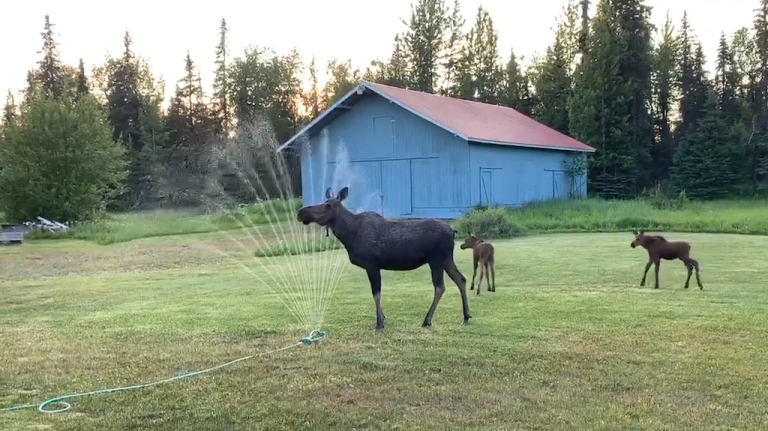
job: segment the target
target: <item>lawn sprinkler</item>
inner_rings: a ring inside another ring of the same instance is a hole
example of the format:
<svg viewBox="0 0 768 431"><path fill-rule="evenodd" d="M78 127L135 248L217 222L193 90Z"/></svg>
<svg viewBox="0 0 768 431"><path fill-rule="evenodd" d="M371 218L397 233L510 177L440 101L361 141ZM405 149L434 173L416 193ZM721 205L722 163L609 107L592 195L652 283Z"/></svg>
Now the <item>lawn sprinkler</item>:
<svg viewBox="0 0 768 431"><path fill-rule="evenodd" d="M321 331L313 330L308 336L301 339L300 340L301 343L307 346L318 343L323 340L327 338L327 332Z"/></svg>

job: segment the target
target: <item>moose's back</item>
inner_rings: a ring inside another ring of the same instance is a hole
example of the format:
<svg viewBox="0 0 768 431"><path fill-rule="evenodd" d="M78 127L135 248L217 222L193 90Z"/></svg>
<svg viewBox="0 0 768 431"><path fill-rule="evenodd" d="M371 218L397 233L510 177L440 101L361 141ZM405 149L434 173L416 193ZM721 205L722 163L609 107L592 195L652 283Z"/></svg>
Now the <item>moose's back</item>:
<svg viewBox="0 0 768 431"><path fill-rule="evenodd" d="M354 246L354 253L368 261L376 262L381 269L398 271L403 270L413 270L431 261L442 261L452 256L454 245L454 233L452 228L445 223L435 220L388 220L378 217L369 216L362 220Z"/></svg>

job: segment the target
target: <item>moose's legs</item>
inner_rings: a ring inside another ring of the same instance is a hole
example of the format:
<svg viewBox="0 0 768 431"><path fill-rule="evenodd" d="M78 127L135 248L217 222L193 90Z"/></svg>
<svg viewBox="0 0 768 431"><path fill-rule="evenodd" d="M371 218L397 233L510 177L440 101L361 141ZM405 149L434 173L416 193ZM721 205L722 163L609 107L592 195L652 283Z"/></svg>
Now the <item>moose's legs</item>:
<svg viewBox="0 0 768 431"><path fill-rule="evenodd" d="M697 284L700 288L700 290L703 290L703 286L700 279L699 270L699 265L697 261L689 257L685 258L686 259L681 259L685 265L688 272L686 282L684 286L685 289L689 288L689 282L694 268L696 272L696 278Z"/></svg>
<svg viewBox="0 0 768 431"><path fill-rule="evenodd" d="M477 285L477 295L480 295L481 289L481 285L485 274L486 282L488 285L487 267L484 261L480 263L480 268L479 279Z"/></svg>
<svg viewBox="0 0 768 431"><path fill-rule="evenodd" d="M640 285L642 287L645 285L646 281L647 272L648 272L652 264L652 262L650 259L646 264L644 272Z"/></svg>
<svg viewBox="0 0 768 431"><path fill-rule="evenodd" d="M661 260L657 259L654 261L655 279L655 284L654 289L658 289L659 287L659 275L660 265L660 261Z"/></svg>
<svg viewBox="0 0 768 431"><path fill-rule="evenodd" d="M477 274L478 260L478 258L473 256L473 272L470 290L474 290L476 274Z"/></svg>
<svg viewBox="0 0 768 431"><path fill-rule="evenodd" d="M434 294L432 303L427 313L423 322L422 327L427 327L431 326L433 315L442 296L445 290L443 274L443 268L432 262L429 262L433 286L434 286Z"/></svg>
<svg viewBox="0 0 768 431"><path fill-rule="evenodd" d="M453 259L449 259L445 266L445 271L457 286L460 292L463 308L464 324L468 324L471 317L469 310L467 294L466 293L466 279L458 269Z"/></svg>
<svg viewBox="0 0 768 431"><path fill-rule="evenodd" d="M494 292L496 291L495 276L495 263L492 259L489 264L490 266L490 271L492 283L493 288L489 288L490 291Z"/></svg>
<svg viewBox="0 0 768 431"><path fill-rule="evenodd" d="M367 274L371 285L371 289L376 309L376 331L379 332L384 329L384 315L381 308L380 298L381 294L381 275L379 269L366 269Z"/></svg>
<svg viewBox="0 0 768 431"><path fill-rule="evenodd" d="M697 260L690 258L690 260L693 265L695 269L695 272L697 284L699 286L700 290L703 290L703 285L700 279L699 268L699 264Z"/></svg>

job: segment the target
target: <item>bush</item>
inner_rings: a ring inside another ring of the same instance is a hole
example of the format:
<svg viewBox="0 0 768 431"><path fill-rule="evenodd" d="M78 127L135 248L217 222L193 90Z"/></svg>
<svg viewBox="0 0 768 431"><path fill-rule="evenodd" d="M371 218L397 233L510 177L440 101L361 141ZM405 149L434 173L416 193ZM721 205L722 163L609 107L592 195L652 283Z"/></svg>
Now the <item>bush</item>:
<svg viewBox="0 0 768 431"><path fill-rule="evenodd" d="M523 235L523 231L510 215L507 209L500 207L493 207L484 209L474 209L465 216L457 220L453 225L454 229L458 231L457 238L463 238L470 231L479 236L485 238L510 238Z"/></svg>
<svg viewBox="0 0 768 431"><path fill-rule="evenodd" d="M341 249L343 246L340 241L332 235L321 240L305 241L295 239L282 241L271 244L267 247L257 250L255 254L256 257L266 257L307 254L322 252L332 250Z"/></svg>
<svg viewBox="0 0 768 431"><path fill-rule="evenodd" d="M38 216L61 221L92 220L120 191L127 174L123 147L113 142L111 129L99 104L91 96L75 100L64 97L60 100L48 99L36 91L22 107L20 115L4 127L0 148L0 199L3 203L3 209L8 219L19 222L31 220Z"/></svg>
<svg viewBox="0 0 768 431"><path fill-rule="evenodd" d="M484 211L492 213L486 216L473 211L455 222L453 227L461 232L465 227L481 220L485 222L495 221L500 226L485 228L488 232L506 232L510 224L516 226L518 232L507 237L523 234L576 232L629 232L636 229L655 231L730 233L768 235L768 201L734 201L690 202L674 205L682 209L658 209L656 204L647 200L611 201L596 199L570 201L553 201L529 204L521 208L511 209L492 208Z"/></svg>

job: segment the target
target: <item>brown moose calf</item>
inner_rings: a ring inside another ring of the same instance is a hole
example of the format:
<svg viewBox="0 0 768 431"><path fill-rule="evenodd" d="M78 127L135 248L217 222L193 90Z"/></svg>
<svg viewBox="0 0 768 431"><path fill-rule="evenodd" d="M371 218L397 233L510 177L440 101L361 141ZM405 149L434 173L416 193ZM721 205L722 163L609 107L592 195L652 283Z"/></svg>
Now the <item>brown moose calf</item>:
<svg viewBox="0 0 768 431"><path fill-rule="evenodd" d="M473 272L470 290L474 290L475 281L478 265L480 265L480 278L477 285L477 294L479 296L484 273L486 278L487 290L490 292L496 292L494 258L494 246L490 243L486 242L469 231L468 236L460 247L463 251L469 248L473 250Z"/></svg>
<svg viewBox="0 0 768 431"><path fill-rule="evenodd" d="M657 235L647 235L642 230L638 232L633 232L635 238L630 245L633 249L639 246L645 248L648 255L648 259L640 285L644 286L646 282L646 276L652 264L655 266L655 289L659 289L659 272L661 260L674 260L678 259L683 262L687 269L687 277L683 288L688 289L693 270L695 269L696 282L700 289L703 290L703 285L700 279L699 271L699 262L690 256L691 245L687 242L683 241L667 241L663 236Z"/></svg>

